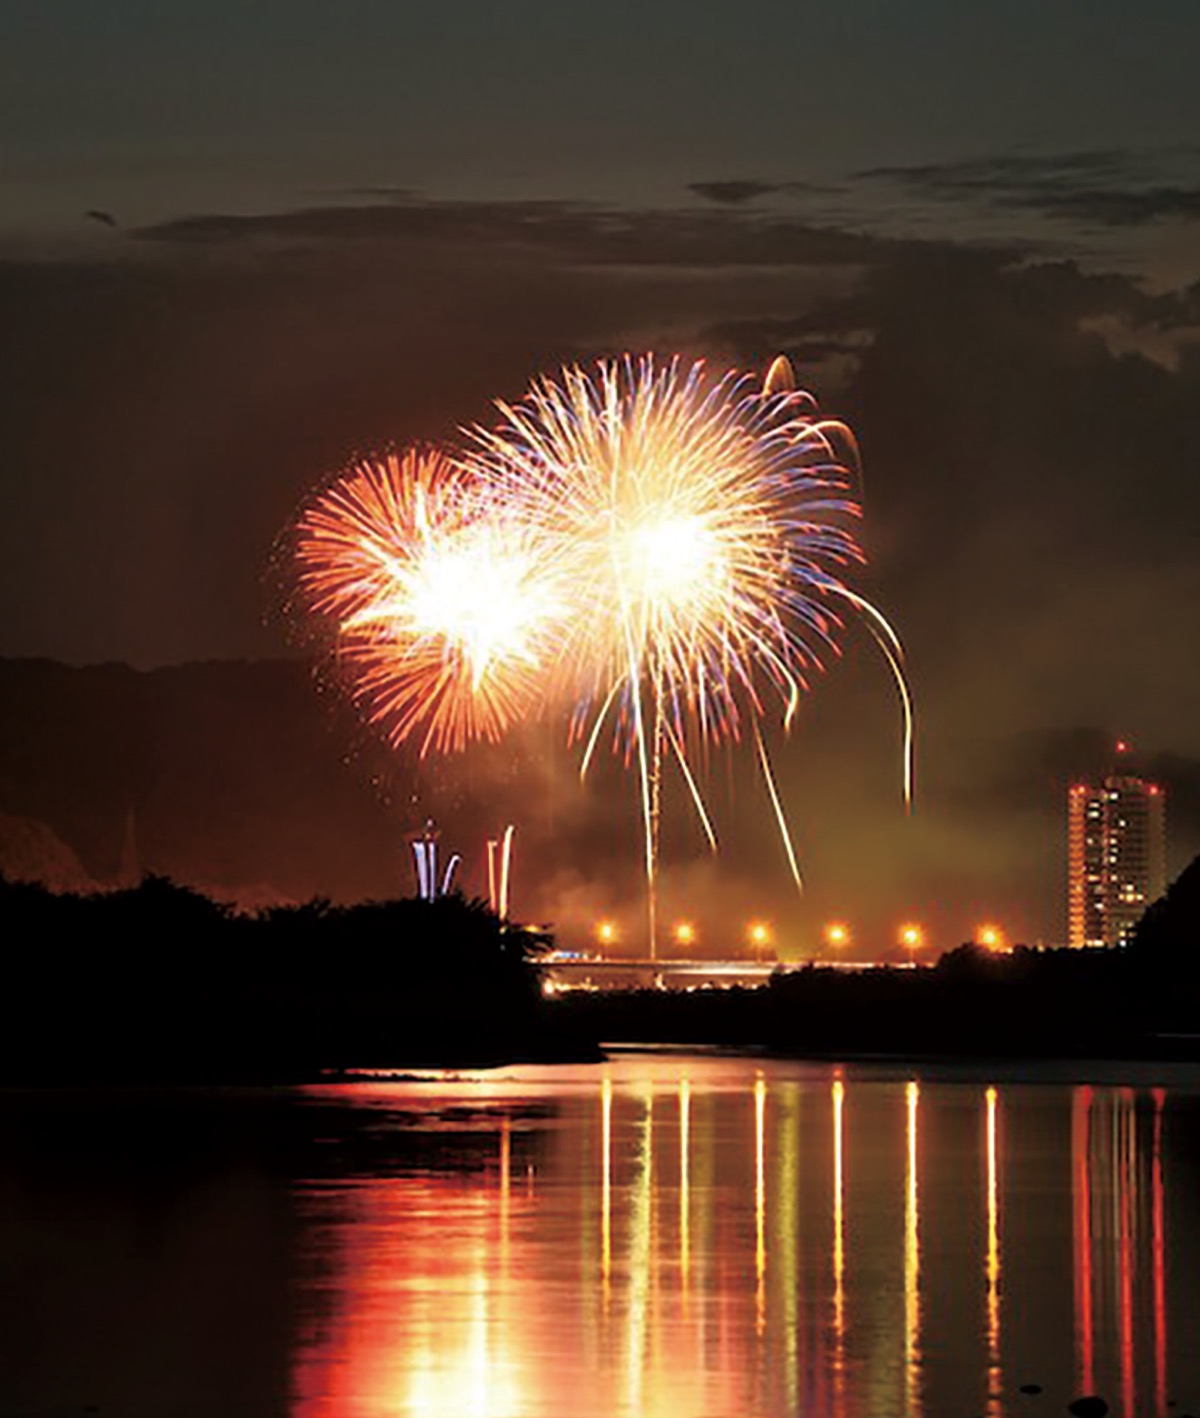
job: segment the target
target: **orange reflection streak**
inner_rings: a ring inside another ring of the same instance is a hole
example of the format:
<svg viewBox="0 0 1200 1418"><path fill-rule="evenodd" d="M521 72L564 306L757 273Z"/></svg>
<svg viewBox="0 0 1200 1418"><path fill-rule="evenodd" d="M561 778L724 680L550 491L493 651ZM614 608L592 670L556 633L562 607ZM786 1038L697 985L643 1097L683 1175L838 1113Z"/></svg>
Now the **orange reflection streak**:
<svg viewBox="0 0 1200 1418"><path fill-rule="evenodd" d="M919 1387L921 1358L920 1349L920 1258L918 1160L918 1124L919 1086L911 1080L906 1087L907 1139L904 1296L905 1300L905 1371L906 1413L917 1416L921 1410Z"/></svg>
<svg viewBox="0 0 1200 1418"><path fill-rule="evenodd" d="M775 1271L782 1307L781 1324L784 1354L785 1391L789 1413L799 1409L798 1296L799 1277L798 1218L800 1199L798 1088L793 1084L781 1089L782 1097L776 1191L779 1200L776 1208L777 1242Z"/></svg>
<svg viewBox="0 0 1200 1418"><path fill-rule="evenodd" d="M835 1414L843 1414L845 1406L845 1339L844 1284L845 1262L844 1199L844 1086L839 1078L832 1083L833 1135L833 1321L834 1346L833 1370Z"/></svg>
<svg viewBox="0 0 1200 1418"><path fill-rule="evenodd" d="M602 1133L601 1246L601 1267L605 1307L610 1299L611 1283L611 1158L612 1136L612 1081L606 1075L601 1084Z"/></svg>
<svg viewBox="0 0 1200 1418"><path fill-rule="evenodd" d="M1084 1085L1074 1089L1072 1103L1073 1211L1075 1307L1079 1391L1084 1394L1094 1393L1094 1343L1090 1164L1092 1093L1090 1086Z"/></svg>
<svg viewBox="0 0 1200 1418"><path fill-rule="evenodd" d="M651 1271L653 1259L652 1215L653 1189L653 1086L647 1085L637 1164L637 1175L631 1198L628 1315L627 1393L629 1406L633 1412L641 1412L649 1314Z"/></svg>
<svg viewBox="0 0 1200 1418"><path fill-rule="evenodd" d="M346 1263L355 1280L347 1310L335 1315L309 1362L320 1370L319 1387L299 1401L296 1411L324 1415L371 1412L403 1412L430 1418L454 1412L496 1418L528 1407L528 1374L522 1354L509 1347L510 1330L491 1279L497 1270L494 1246L495 1198L489 1186L468 1195L451 1183L426 1178L399 1186L390 1179L367 1182L345 1200L341 1224L347 1244ZM434 1216L447 1204L454 1214L452 1242L435 1226L432 1231L412 1224L413 1213ZM422 1280L414 1285L396 1285L399 1256ZM398 1251L393 1238L402 1230L411 1244ZM300 1378L300 1391L310 1386L313 1374Z"/></svg>
<svg viewBox="0 0 1200 1418"><path fill-rule="evenodd" d="M1152 1172L1152 1251L1154 1310L1155 1388L1156 1410L1160 1418L1164 1418L1167 1410L1167 1334L1165 1280L1165 1226L1162 1145L1163 1116L1165 1097L1163 1089L1153 1089L1152 1094L1154 1105Z"/></svg>
<svg viewBox="0 0 1200 1418"><path fill-rule="evenodd" d="M679 1203L679 1244L681 1276L686 1289L690 1268L690 1197L689 1193L690 1107L690 1087L687 1077L682 1077L679 1086L680 1180Z"/></svg>
<svg viewBox="0 0 1200 1418"><path fill-rule="evenodd" d="M997 1097L995 1086L986 1089L987 1227L986 1287L987 1303L986 1325L988 1356L987 1389L987 1411L989 1415L999 1415L1003 1412L1000 1355L1000 1256L998 1200Z"/></svg>
<svg viewBox="0 0 1200 1418"><path fill-rule="evenodd" d="M1120 1366L1123 1410L1127 1418L1135 1418L1135 1394L1133 1312L1134 1260L1133 1251L1133 1195L1136 1183L1133 1171L1136 1136L1136 1117L1132 1090L1124 1088L1119 1091L1118 1174L1119 1200Z"/></svg>
<svg viewBox="0 0 1200 1418"><path fill-rule="evenodd" d="M502 1273L507 1280L510 1258L511 1120L506 1113L501 1120L500 1146L500 1238Z"/></svg>
<svg viewBox="0 0 1200 1418"><path fill-rule="evenodd" d="M755 1194L756 1246L755 1258L756 1268L756 1332L761 1335L765 1327L765 1283L766 1261L765 1226L765 1120L766 1082L760 1074L756 1079L754 1088L755 1110L756 1181Z"/></svg>

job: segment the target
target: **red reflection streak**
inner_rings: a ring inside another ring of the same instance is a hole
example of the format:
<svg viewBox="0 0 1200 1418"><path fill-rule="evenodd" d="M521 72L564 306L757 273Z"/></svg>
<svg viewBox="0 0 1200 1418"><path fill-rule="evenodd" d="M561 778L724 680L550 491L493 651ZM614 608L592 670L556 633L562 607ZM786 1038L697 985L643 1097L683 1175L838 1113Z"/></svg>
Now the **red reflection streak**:
<svg viewBox="0 0 1200 1418"><path fill-rule="evenodd" d="M834 1291L833 1302L834 1353L833 1360L834 1408L836 1418L841 1418L845 1411L845 1323L844 1300L845 1244L844 1208L844 1087L841 1079L836 1079L832 1086L834 1149L833 1203L834 1207L833 1270Z"/></svg>
<svg viewBox="0 0 1200 1418"><path fill-rule="evenodd" d="M1165 1271L1164 1198L1162 1144L1163 1113L1165 1096L1163 1089L1154 1089L1152 1093L1154 1108L1152 1171L1152 1222L1154 1314L1155 1374L1156 1410L1160 1418L1164 1418L1167 1408L1166 1392L1167 1346Z"/></svg>
<svg viewBox="0 0 1200 1418"><path fill-rule="evenodd" d="M602 1126L601 1250L601 1269L604 1307L607 1312L611 1298L611 1204L612 1116L612 1081L607 1076L602 1079L601 1092Z"/></svg>
<svg viewBox="0 0 1200 1418"><path fill-rule="evenodd" d="M680 1176L679 1201L679 1256L685 1311L687 1303L690 1275L690 1088L687 1077L682 1077L679 1086L679 1156Z"/></svg>
<svg viewBox="0 0 1200 1418"><path fill-rule="evenodd" d="M905 1371L906 1413L917 1416L921 1410L919 1387L922 1355L920 1348L921 1301L920 1292L920 1242L918 1152L919 1085L911 1080L906 1087L907 1138L906 1161L905 1253L904 1289L905 1311Z"/></svg>
<svg viewBox="0 0 1200 1418"><path fill-rule="evenodd" d="M1136 1115L1134 1109L1134 1095L1130 1089L1120 1089L1120 1123L1118 1135L1119 1232L1120 1303L1120 1366L1123 1410L1127 1418L1136 1418L1134 1405L1135 1395L1133 1316L1134 1259L1133 1252L1133 1206Z"/></svg>
<svg viewBox="0 0 1200 1418"><path fill-rule="evenodd" d="M761 1337L765 1330L766 1320L765 1274L766 1270L765 1223L765 1119L766 1083L760 1074L754 1085L755 1113L755 1212L756 1234L755 1260L756 1278L756 1333Z"/></svg>
<svg viewBox="0 0 1200 1418"><path fill-rule="evenodd" d="M511 1180L511 1122L507 1114L502 1118L500 1140L500 1254L502 1275L506 1284L509 1276L511 1255L510 1240Z"/></svg>
<svg viewBox="0 0 1200 1418"><path fill-rule="evenodd" d="M1074 1279L1079 1388L1082 1394L1094 1393L1094 1351L1090 1168L1092 1089L1085 1085L1074 1089L1072 1113Z"/></svg>
<svg viewBox="0 0 1200 1418"><path fill-rule="evenodd" d="M985 1133L987 1166L987 1251L985 1268L988 1360L987 1387L987 1411L990 1418L998 1418L1003 1411L1000 1351L1000 1273L997 1111L997 1090L990 1086L986 1091Z"/></svg>

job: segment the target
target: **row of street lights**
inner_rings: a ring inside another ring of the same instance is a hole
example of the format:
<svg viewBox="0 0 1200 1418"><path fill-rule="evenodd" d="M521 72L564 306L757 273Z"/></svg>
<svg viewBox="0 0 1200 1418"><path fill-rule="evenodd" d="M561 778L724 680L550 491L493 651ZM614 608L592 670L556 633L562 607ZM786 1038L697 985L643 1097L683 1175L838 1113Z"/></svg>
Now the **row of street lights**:
<svg viewBox="0 0 1200 1418"><path fill-rule="evenodd" d="M927 943L924 927L915 921L905 921L897 930L897 942L913 960ZM984 949L999 952L1009 949L1006 934L999 925L989 922L977 926L973 942ZM843 921L831 921L823 927L823 938L826 946L833 951L841 951L853 943L851 928ZM760 920L749 922L745 936L756 953L764 952L772 943L773 934L769 924ZM695 945L699 937L695 924L689 920L680 920L673 925L671 933L673 941L678 947L685 948ZM605 918L596 924L595 933L597 942L604 948L619 942L619 929L614 921Z"/></svg>

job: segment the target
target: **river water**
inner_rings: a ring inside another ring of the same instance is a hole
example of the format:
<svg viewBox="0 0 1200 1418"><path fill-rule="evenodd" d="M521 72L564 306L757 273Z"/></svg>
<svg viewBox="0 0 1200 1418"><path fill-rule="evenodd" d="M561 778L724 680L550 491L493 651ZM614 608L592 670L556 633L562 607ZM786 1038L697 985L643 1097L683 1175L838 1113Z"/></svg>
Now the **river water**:
<svg viewBox="0 0 1200 1418"><path fill-rule="evenodd" d="M335 1084L290 1091L0 1094L0 1414L333 1418L561 1415L833 1415L837 1418L1060 1414L1078 1394L1097 1392L1124 1418L1200 1411L1200 1071L1129 1066L1002 1069L823 1065L648 1052L619 1055L606 1064Z"/></svg>

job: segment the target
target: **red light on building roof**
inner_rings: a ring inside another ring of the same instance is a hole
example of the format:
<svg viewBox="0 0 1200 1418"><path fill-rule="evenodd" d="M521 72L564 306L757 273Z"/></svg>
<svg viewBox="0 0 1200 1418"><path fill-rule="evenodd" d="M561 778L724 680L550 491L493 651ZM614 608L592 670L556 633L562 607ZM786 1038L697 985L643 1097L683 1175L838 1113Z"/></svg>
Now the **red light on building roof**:
<svg viewBox="0 0 1200 1418"><path fill-rule="evenodd" d="M1115 746L1117 754L1123 754L1129 752L1129 743L1123 739L1118 739Z"/></svg>
<svg viewBox="0 0 1200 1418"><path fill-rule="evenodd" d="M1148 787L1149 795L1156 796L1160 794L1160 787L1156 784L1150 784Z"/></svg>

